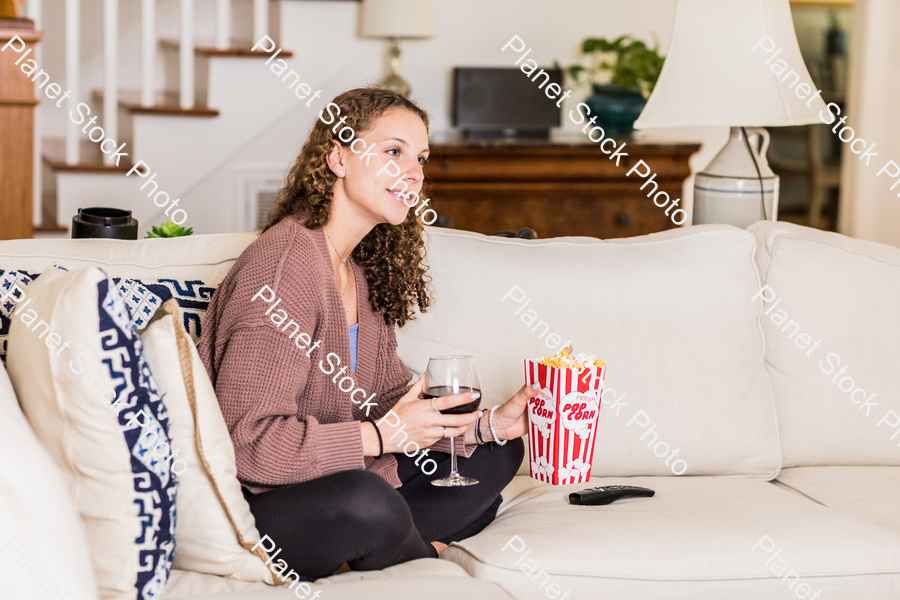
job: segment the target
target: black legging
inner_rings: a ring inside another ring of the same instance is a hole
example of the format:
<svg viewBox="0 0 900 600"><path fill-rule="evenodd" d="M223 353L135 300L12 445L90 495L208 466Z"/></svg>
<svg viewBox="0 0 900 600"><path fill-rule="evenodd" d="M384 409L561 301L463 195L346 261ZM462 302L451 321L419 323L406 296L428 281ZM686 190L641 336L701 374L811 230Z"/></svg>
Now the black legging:
<svg viewBox="0 0 900 600"><path fill-rule="evenodd" d="M268 535L282 551L277 557L308 581L331 575L346 561L353 570L376 570L414 559L438 556L430 541L449 543L475 535L492 521L502 500L500 493L516 473L524 455L524 445L520 437L501 446L491 443L478 447L470 458L459 458L460 474L480 480L478 485L459 488L441 488L431 485L431 480L448 475L450 470L450 454L436 452L428 453L439 465L434 475L424 475L413 459L401 454L395 454L402 487L396 490L380 476L364 470L343 471L305 482L282 487L257 495L244 492L261 535Z"/></svg>

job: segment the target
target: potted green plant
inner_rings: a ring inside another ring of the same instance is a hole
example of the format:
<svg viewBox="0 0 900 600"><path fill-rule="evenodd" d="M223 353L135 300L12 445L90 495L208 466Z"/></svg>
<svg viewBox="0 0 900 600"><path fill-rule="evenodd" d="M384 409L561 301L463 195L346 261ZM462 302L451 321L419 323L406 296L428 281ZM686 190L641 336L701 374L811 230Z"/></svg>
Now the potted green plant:
<svg viewBox="0 0 900 600"><path fill-rule="evenodd" d="M609 136L626 134L632 131L634 122L639 116L657 81L665 59L658 53L658 42L653 48L629 35L624 35L612 41L602 38L589 38L584 40L581 47L582 61L564 69L569 77L578 84L591 83L593 93L585 102L589 107L592 115L597 115L597 122Z"/></svg>
<svg viewBox="0 0 900 600"><path fill-rule="evenodd" d="M188 236L192 234L193 230L192 228L186 228L182 227L170 220L159 226L151 226L151 231L147 233L146 239L151 238L171 238L175 237Z"/></svg>

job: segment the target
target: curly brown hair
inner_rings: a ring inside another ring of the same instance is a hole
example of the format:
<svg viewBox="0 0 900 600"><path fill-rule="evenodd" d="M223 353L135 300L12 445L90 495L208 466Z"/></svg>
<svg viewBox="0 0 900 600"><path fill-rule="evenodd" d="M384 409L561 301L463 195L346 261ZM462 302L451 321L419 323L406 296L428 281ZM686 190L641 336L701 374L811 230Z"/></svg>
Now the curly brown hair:
<svg viewBox="0 0 900 600"><path fill-rule="evenodd" d="M410 210L404 222L396 226L386 223L375 226L352 251L351 256L363 267L368 287L371 307L374 312L382 311L385 324L402 326L414 318L415 308L424 313L432 302L430 281L424 261L426 253L423 236L424 226ZM353 143L340 140L322 120L317 118L308 138L287 174L285 184L279 191L263 232L290 216L300 217L310 229L321 228L329 222L333 198L333 187L338 178L327 165L326 158L333 148L332 140L337 140L344 148ZM345 126L351 126L360 138L386 111L398 108L408 110L419 116L428 131L429 121L427 113L412 101L393 91L376 87L366 87L345 91L332 101L346 118ZM420 195L427 198L424 186Z"/></svg>

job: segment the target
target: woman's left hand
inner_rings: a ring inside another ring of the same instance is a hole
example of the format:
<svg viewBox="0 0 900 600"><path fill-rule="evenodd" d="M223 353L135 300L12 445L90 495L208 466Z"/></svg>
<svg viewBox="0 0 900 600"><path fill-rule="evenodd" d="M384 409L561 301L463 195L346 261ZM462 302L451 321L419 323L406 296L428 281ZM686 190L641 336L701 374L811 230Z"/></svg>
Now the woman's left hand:
<svg viewBox="0 0 900 600"><path fill-rule="evenodd" d="M530 399L538 395L539 391L531 386L525 385L519 391L503 404L498 407L494 414L493 422L495 430L501 441L518 438L526 434L528 430L527 403Z"/></svg>

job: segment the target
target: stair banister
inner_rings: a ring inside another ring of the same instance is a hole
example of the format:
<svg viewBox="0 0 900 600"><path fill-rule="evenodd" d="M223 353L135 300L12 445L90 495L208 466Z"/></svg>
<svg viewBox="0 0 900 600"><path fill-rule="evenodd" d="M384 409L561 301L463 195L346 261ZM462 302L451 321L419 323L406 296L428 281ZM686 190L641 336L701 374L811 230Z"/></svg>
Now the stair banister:
<svg viewBox="0 0 900 600"><path fill-rule="evenodd" d="M153 106L155 102L155 66L157 45L156 32L156 0L141 0L141 105L147 107Z"/></svg>
<svg viewBox="0 0 900 600"><path fill-rule="evenodd" d="M66 87L72 92L67 101L67 115L70 111L74 113L80 97L79 81L80 75L79 65L80 53L80 0L65 0L65 71ZM78 164L80 156L79 147L79 125L67 117L65 132L65 162L70 165Z"/></svg>
<svg viewBox="0 0 900 600"><path fill-rule="evenodd" d="M215 48L223 50L229 48L232 28L231 0L216 0L215 9Z"/></svg>
<svg viewBox="0 0 900 600"><path fill-rule="evenodd" d="M253 0L253 43L255 44L267 34L268 28L268 0Z"/></svg>
<svg viewBox="0 0 900 600"><path fill-rule="evenodd" d="M179 21L180 37L179 69L180 73L180 105L182 109L194 108L194 0L180 0L180 17Z"/></svg>
<svg viewBox="0 0 900 600"><path fill-rule="evenodd" d="M118 44L118 0L104 0L103 8L103 128L106 138L115 140L119 138L117 130L118 120L118 80L117 76ZM112 152L105 157L106 162L112 161Z"/></svg>

